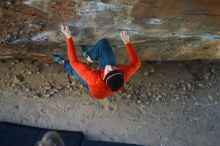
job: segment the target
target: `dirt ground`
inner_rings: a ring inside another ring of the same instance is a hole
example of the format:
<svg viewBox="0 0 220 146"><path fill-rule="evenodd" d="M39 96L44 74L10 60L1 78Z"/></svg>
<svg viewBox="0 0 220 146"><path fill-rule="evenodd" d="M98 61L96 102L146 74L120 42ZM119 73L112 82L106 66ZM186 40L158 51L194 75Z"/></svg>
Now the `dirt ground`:
<svg viewBox="0 0 220 146"><path fill-rule="evenodd" d="M154 146L217 146L220 142L220 126L219 122L220 118L220 62L204 62L200 61L188 62L168 62L164 63L152 62L148 62L142 63L142 67L131 79L125 86L124 90L104 100L95 100L89 94L76 80L65 73L62 66L57 64L44 64L40 62L26 59L20 60L10 59L12 60L0 60L0 121L6 121L47 128L51 128L68 130L83 131L88 139L122 142Z"/></svg>

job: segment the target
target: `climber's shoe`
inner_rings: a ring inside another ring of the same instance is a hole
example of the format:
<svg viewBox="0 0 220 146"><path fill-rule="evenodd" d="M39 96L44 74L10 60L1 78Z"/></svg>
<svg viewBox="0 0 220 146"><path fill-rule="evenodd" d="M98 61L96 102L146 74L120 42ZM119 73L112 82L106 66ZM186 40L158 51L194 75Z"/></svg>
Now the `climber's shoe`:
<svg viewBox="0 0 220 146"><path fill-rule="evenodd" d="M60 55L53 55L53 60L59 64L63 64L64 62L64 61L61 57Z"/></svg>
<svg viewBox="0 0 220 146"><path fill-rule="evenodd" d="M82 53L85 58L89 57L89 53L90 55L89 51L88 47L87 49L85 45L81 45L81 49Z"/></svg>

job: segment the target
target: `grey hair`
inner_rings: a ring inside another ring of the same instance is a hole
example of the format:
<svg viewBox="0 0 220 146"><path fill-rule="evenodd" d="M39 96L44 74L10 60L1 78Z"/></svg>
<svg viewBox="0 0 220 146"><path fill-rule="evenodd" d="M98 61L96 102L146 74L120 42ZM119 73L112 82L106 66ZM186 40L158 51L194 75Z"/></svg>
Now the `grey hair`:
<svg viewBox="0 0 220 146"><path fill-rule="evenodd" d="M54 131L49 131L51 132L48 132L42 137L40 141L35 144L35 146L65 146L63 141L59 134L58 133Z"/></svg>

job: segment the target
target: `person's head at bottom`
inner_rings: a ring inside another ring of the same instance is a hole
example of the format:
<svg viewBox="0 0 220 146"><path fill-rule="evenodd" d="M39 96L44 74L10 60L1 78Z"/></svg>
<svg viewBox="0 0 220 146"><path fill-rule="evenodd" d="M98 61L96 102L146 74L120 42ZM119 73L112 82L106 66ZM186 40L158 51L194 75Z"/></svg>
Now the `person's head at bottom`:
<svg viewBox="0 0 220 146"><path fill-rule="evenodd" d="M116 91L120 89L121 89L124 84L124 79L122 74L116 69L110 65L106 65L104 71L104 79L105 83L112 91Z"/></svg>
<svg viewBox="0 0 220 146"><path fill-rule="evenodd" d="M54 131L49 131L51 132L47 132L41 139L41 140L36 143L35 146L65 146L63 141L59 134L58 133Z"/></svg>

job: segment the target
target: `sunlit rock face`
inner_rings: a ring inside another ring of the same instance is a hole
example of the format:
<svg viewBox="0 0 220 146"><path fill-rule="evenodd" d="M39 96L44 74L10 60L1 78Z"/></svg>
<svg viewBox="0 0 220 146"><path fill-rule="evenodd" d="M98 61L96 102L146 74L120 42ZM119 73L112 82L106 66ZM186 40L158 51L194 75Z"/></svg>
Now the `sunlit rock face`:
<svg viewBox="0 0 220 146"><path fill-rule="evenodd" d="M66 52L65 39L63 35L60 31L59 25L64 24L68 24L72 31L73 36L79 40L75 42L77 47L84 45L93 46L95 42L104 37L109 39L118 57L120 62L127 60L126 53L119 35L120 31L124 29L128 31L134 46L141 60L154 60L158 61L179 60L210 59L220 59L220 0L193 0L189 1L183 0L5 0L0 2L0 59L14 57L30 57L44 61L49 61L52 54L60 54L66 56Z"/></svg>

